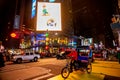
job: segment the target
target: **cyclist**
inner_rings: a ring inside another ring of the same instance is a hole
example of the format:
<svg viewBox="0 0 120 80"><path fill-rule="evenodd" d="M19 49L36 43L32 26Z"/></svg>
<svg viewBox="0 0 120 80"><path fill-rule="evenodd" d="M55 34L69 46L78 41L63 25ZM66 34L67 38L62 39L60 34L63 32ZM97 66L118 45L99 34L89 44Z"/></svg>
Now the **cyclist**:
<svg viewBox="0 0 120 80"><path fill-rule="evenodd" d="M72 52L71 50L71 53L67 55L67 56L71 58L70 67L70 72L74 71L72 69L72 67L73 65L76 70L75 62L76 63L78 59L78 55L77 51L73 50Z"/></svg>

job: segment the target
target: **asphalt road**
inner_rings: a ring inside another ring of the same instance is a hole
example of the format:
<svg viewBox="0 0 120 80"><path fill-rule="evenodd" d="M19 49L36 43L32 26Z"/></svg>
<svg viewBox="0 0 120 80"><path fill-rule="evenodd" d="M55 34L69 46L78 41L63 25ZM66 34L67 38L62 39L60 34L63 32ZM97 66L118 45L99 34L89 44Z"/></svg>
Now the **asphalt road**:
<svg viewBox="0 0 120 80"><path fill-rule="evenodd" d="M60 74L61 70L65 65L66 64L66 60L58 60L55 58L42 58L44 59L39 59L39 61L37 62L25 62L21 64L14 64L11 62L6 62L6 66L0 69L0 80L64 80L61 76ZM75 71L71 73L67 80L120 80L120 64L117 63L119 62L103 61L94 61L96 62L92 64L93 70L92 69L92 74L90 74L90 75L85 72L86 73L84 73L80 71Z"/></svg>

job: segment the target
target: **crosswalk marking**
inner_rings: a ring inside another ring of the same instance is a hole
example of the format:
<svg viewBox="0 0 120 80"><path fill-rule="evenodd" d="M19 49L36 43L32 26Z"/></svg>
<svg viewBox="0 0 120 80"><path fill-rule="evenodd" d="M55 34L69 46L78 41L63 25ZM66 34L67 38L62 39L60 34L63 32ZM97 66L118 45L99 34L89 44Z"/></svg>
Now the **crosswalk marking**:
<svg viewBox="0 0 120 80"><path fill-rule="evenodd" d="M48 77L54 75L50 73L46 74L48 75L44 75L33 79L31 80L38 80Z"/></svg>

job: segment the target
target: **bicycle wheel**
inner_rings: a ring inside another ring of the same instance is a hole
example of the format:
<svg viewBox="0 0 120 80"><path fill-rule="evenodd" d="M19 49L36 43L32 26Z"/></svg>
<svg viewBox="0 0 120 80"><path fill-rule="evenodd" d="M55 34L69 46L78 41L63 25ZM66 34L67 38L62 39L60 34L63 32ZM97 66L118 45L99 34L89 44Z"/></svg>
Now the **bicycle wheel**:
<svg viewBox="0 0 120 80"><path fill-rule="evenodd" d="M90 62L87 66L87 70L86 68L87 72L88 73L90 74L92 71L92 64Z"/></svg>
<svg viewBox="0 0 120 80"><path fill-rule="evenodd" d="M68 67L64 67L61 71L61 73L62 77L66 79L69 75L70 73L70 69Z"/></svg>

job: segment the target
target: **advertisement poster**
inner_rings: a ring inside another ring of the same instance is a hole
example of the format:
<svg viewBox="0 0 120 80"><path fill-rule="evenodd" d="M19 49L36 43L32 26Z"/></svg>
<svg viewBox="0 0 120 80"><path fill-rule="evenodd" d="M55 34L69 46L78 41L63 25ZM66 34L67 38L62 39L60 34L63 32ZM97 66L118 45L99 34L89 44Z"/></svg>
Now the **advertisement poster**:
<svg viewBox="0 0 120 80"><path fill-rule="evenodd" d="M15 15L14 24L14 29L19 29L20 27L20 15Z"/></svg>
<svg viewBox="0 0 120 80"><path fill-rule="evenodd" d="M52 3L42 2L38 2L37 9L37 22L36 31L48 31L46 30L51 31L61 31L62 30L61 27L61 4L59 3Z"/></svg>

